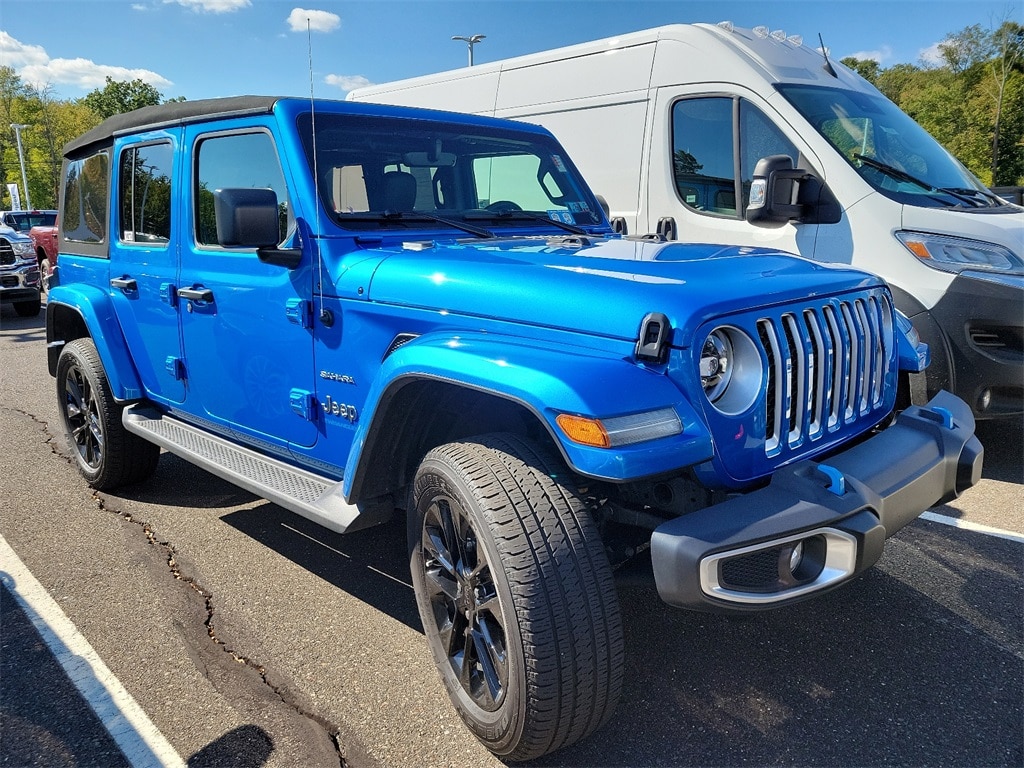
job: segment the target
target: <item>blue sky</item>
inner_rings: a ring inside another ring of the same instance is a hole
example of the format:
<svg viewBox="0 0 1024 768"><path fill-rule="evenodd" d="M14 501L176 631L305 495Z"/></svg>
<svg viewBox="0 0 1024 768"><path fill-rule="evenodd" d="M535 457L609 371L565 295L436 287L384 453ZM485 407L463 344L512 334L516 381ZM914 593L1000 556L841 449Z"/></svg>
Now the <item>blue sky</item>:
<svg viewBox="0 0 1024 768"><path fill-rule="evenodd" d="M466 66L466 44L450 40L453 35L487 35L474 49L477 64L670 23L733 21L738 26L766 26L803 36L806 44L816 45L819 31L832 55L877 59L884 68L900 62L917 63L934 55L935 46L949 34L975 23L987 28L1008 16L1024 23L1019 0L768 0L702 2L683 0L367 0L358 3L319 0L1 0L0 5L0 65L12 66L27 84L48 85L56 98L75 99L102 85L107 74L117 80L143 79L167 97L194 99L243 94L307 95L310 90L308 39L312 48L313 90L318 97L341 97L356 84L382 82Z"/></svg>

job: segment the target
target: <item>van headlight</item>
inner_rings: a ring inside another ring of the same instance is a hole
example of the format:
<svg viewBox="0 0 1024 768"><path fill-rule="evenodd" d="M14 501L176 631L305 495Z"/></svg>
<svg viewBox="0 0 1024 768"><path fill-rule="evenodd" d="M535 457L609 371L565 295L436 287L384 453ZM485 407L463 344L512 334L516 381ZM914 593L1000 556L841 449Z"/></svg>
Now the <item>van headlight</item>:
<svg viewBox="0 0 1024 768"><path fill-rule="evenodd" d="M968 270L1007 272L1024 275L1024 261L1007 248L991 243L944 235L905 231L895 232L896 238L917 258L932 268L948 272L957 273Z"/></svg>
<svg viewBox="0 0 1024 768"><path fill-rule="evenodd" d="M710 332L703 343L698 364L700 380L705 396L716 409L727 415L736 415L748 409L754 402L760 389L764 374L760 355L752 339L742 330L734 326L718 326Z"/></svg>

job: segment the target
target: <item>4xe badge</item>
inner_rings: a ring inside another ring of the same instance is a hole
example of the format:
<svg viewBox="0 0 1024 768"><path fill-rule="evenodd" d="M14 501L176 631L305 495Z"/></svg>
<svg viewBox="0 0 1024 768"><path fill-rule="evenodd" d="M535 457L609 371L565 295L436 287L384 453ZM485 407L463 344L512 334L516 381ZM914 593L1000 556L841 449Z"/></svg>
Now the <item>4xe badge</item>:
<svg viewBox="0 0 1024 768"><path fill-rule="evenodd" d="M357 420L357 410L354 406L336 401L328 394L325 401L322 405L323 410L328 414L342 417L353 423Z"/></svg>

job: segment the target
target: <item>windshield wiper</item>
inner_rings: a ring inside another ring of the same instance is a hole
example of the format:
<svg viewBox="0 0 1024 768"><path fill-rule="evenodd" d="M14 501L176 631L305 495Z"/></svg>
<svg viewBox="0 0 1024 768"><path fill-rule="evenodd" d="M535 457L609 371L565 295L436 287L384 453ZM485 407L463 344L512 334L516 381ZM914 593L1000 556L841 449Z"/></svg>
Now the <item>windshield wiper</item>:
<svg viewBox="0 0 1024 768"><path fill-rule="evenodd" d="M409 219L421 218L440 223L459 229L482 238L492 239L496 237L494 233L487 229L434 214L421 211L414 211L410 213L398 212L389 212L388 215Z"/></svg>
<svg viewBox="0 0 1024 768"><path fill-rule="evenodd" d="M481 238L492 239L496 237L494 233L487 229L456 220L421 211L404 212L400 211L385 211L381 213L347 213L339 214L339 221L375 221L379 222L394 221L409 221L424 220L438 222L474 235Z"/></svg>
<svg viewBox="0 0 1024 768"><path fill-rule="evenodd" d="M948 191L975 197L979 196L989 201L992 207L999 207L1007 205L1007 201L997 195L989 190L978 188L966 188L954 187L952 188L943 188L943 191Z"/></svg>
<svg viewBox="0 0 1024 768"><path fill-rule="evenodd" d="M588 231L578 226L554 219L548 217L534 212L522 210L505 210L501 211L488 212L485 214L469 214L476 218L511 219L530 220L550 224L575 234L584 235L590 234Z"/></svg>
<svg viewBox="0 0 1024 768"><path fill-rule="evenodd" d="M853 157L865 164L897 180L910 183L930 192L939 192L950 196L973 207L983 207L976 198L968 196L955 189L934 186L900 169L859 153L853 153Z"/></svg>

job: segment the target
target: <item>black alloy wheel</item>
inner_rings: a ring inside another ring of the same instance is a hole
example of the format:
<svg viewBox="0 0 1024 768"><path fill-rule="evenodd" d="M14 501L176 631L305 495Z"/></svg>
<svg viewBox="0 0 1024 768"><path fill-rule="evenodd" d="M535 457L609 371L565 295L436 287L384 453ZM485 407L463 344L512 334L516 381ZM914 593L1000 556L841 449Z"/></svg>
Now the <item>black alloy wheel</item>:
<svg viewBox="0 0 1024 768"><path fill-rule="evenodd" d="M550 446L537 444L511 434L490 434L436 447L425 456L416 474L407 513L410 570L425 636L450 700L465 724L489 750L507 760L530 760L581 740L605 723L615 707L623 683L623 636L616 591L602 541L589 509L576 492L576 480Z"/></svg>
<svg viewBox="0 0 1024 768"><path fill-rule="evenodd" d="M485 551L481 548L472 522L457 500L445 495L433 499L424 515L422 549L424 573L433 620L453 673L468 696L483 710L494 711L503 701L508 681L508 664L505 627L496 586Z"/></svg>
<svg viewBox="0 0 1024 768"><path fill-rule="evenodd" d="M89 337L70 341L62 350L58 362L56 376L58 408L70 449L80 472L90 485L99 490L106 490L141 481L151 475L156 467L160 451L159 447L127 431L120 420L124 407L114 399L95 344Z"/></svg>

